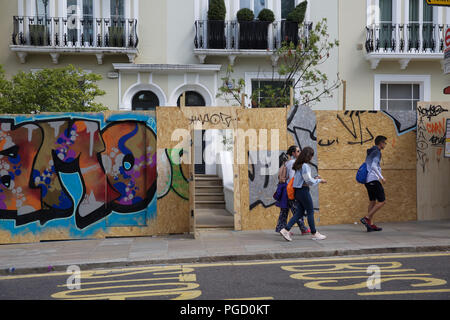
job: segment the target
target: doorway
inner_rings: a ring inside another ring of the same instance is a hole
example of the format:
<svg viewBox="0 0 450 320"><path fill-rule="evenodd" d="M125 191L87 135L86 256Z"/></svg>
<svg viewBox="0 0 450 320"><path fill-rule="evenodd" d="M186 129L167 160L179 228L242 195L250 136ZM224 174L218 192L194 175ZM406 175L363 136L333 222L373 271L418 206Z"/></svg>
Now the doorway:
<svg viewBox="0 0 450 320"><path fill-rule="evenodd" d="M234 230L234 204L233 181L233 166L232 161L224 161L223 159L232 160L232 151L224 149L224 130L216 129L209 129L207 130L193 130L193 159L194 165L193 188L194 198L193 196L194 224L197 231L212 229L229 229Z"/></svg>

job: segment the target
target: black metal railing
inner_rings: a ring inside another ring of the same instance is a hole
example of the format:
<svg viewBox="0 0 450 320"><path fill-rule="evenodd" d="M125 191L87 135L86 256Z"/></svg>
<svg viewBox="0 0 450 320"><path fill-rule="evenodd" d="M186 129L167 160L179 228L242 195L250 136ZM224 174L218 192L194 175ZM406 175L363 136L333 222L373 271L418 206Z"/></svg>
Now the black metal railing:
<svg viewBox="0 0 450 320"><path fill-rule="evenodd" d="M369 53L378 52L395 53L414 53L418 52L425 53L442 53L444 49L445 25L441 24L424 23L394 24L382 23L371 25L366 27L366 51Z"/></svg>
<svg viewBox="0 0 450 320"><path fill-rule="evenodd" d="M196 20L195 23L195 30L194 45L196 49L218 49L237 50L241 49L270 50L275 50L281 47L284 42L293 42L296 46L301 38L308 38L312 27L312 22L305 23L300 26L296 23L288 21L276 21L272 23L261 21L239 22L237 20L223 21Z"/></svg>
<svg viewBox="0 0 450 320"><path fill-rule="evenodd" d="M109 47L136 48L138 43L137 30L137 19L120 18L100 18L72 16L68 17L19 16L18 16L13 16L13 24L12 45L19 45L44 46L67 47L86 47L90 48L99 47Z"/></svg>

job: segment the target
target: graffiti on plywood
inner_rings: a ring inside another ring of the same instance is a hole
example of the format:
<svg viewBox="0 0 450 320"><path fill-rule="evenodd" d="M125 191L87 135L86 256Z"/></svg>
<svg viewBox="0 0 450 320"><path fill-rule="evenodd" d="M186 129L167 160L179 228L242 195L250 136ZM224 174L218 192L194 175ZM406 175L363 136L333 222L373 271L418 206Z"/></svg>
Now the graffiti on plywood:
<svg viewBox="0 0 450 320"><path fill-rule="evenodd" d="M149 125L148 121L142 121L142 116L119 117L116 122L113 117L106 120L100 114L72 114L67 116L45 116L6 118L0 119L0 221L0 229L3 221L14 220L15 227L37 222L43 225L50 221L74 216L75 228L81 230L89 227L113 213L132 213L146 209L156 193L156 136L154 126Z"/></svg>

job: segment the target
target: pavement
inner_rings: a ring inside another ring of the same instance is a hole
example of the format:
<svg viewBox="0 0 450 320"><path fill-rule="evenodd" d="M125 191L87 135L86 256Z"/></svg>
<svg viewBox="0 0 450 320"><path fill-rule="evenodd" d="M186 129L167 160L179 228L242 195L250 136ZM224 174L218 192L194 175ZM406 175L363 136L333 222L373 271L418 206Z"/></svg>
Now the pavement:
<svg viewBox="0 0 450 320"><path fill-rule="evenodd" d="M222 229L205 229L198 232L196 238L189 234L139 237L132 237L80 240L55 241L21 244L0 244L0 274L4 275L48 272L53 271L66 271L68 266L77 265L83 270L90 269L159 264L232 261L320 257L375 254L450 251L450 220L440 220L438 221L420 221L379 223L384 230L380 232L367 232L363 224L353 224L322 226L317 227L321 233L326 235L327 239L319 241L312 240L310 235L301 235L297 227L293 228L293 242L288 242L273 230L241 231Z"/></svg>

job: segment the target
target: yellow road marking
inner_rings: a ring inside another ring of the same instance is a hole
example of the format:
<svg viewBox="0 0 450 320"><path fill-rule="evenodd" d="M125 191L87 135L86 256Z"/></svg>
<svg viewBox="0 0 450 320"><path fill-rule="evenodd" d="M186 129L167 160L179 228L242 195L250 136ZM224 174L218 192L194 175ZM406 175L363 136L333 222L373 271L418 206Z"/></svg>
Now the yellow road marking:
<svg viewBox="0 0 450 320"><path fill-rule="evenodd" d="M229 266L243 266L260 265L283 264L298 263L321 262L325 262L341 260L353 261L362 260L396 259L401 258L435 257L450 256L450 253L425 253L423 254L404 254L386 255L364 256L354 256L348 257L344 256L340 257L327 257L307 259L300 258L292 259L281 259L266 261L229 262L217 263L201 263L197 264L193 263L189 264L173 264L172 266L178 266L194 268ZM166 266L157 265L155 266L141 267L119 268L102 269L94 270L81 271L80 275L82 278L88 276L117 276L115 275L105 275L109 272L128 272L132 275L132 272L141 273L139 272L163 271L171 266ZM67 276L67 272L52 272L50 273L20 275L0 276L0 280L22 279L31 278L46 277Z"/></svg>
<svg viewBox="0 0 450 320"><path fill-rule="evenodd" d="M272 297L253 297L251 298L235 298L223 299L226 300L274 300L274 298Z"/></svg>
<svg viewBox="0 0 450 320"><path fill-rule="evenodd" d="M363 296L378 295L386 295L403 294L422 293L435 293L446 292L450 292L450 289L431 289L427 290L414 290L394 291L381 291L369 292L359 293L357 294Z"/></svg>

